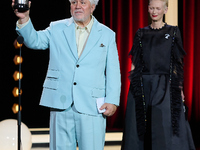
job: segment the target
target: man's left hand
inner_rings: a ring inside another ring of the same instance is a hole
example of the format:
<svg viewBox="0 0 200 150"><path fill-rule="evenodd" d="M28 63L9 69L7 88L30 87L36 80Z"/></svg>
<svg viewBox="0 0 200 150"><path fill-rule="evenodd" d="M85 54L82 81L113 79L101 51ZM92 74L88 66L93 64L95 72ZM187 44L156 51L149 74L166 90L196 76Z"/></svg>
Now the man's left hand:
<svg viewBox="0 0 200 150"><path fill-rule="evenodd" d="M103 114L106 116L111 116L116 112L117 108L117 106L113 104L105 103L101 106L100 110L106 109L106 110Z"/></svg>

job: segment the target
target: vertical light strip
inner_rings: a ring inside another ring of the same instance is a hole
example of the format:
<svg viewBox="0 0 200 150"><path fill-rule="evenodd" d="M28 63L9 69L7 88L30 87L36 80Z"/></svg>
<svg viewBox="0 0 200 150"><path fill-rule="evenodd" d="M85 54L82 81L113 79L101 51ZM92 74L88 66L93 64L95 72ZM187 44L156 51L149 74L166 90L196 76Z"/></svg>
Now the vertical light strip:
<svg viewBox="0 0 200 150"><path fill-rule="evenodd" d="M167 13L165 16L165 22L170 25L178 26L178 0L169 0L168 12Z"/></svg>

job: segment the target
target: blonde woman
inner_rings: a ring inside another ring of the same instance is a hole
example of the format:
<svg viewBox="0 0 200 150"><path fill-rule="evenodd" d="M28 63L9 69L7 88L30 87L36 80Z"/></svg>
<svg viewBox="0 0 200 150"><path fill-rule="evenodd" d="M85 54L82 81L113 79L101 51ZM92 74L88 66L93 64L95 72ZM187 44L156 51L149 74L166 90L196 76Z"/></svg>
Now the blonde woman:
<svg viewBox="0 0 200 150"><path fill-rule="evenodd" d="M163 22L163 16L167 13L168 7L168 0L150 0L149 2L148 11L152 20L150 25L137 31L134 39L134 43L130 54L132 61L132 70L130 73L130 86L127 103L126 115L123 139L122 150L195 150L190 128L186 118L183 102L184 96L182 89L183 81L183 57L185 54L182 44L181 36L178 27L171 26Z"/></svg>

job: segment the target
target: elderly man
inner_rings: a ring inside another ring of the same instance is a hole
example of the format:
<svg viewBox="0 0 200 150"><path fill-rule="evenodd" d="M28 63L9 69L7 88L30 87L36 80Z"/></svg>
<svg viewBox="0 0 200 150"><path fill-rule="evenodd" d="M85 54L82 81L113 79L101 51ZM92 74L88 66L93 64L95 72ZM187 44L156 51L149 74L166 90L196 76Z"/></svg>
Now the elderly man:
<svg viewBox="0 0 200 150"><path fill-rule="evenodd" d="M115 39L115 33L107 27L97 21L92 14L99 0L69 0L71 4L71 13L72 17L67 19L51 22L49 27L44 30L40 31L35 30L29 17L29 11L31 10L22 13L15 9L14 12L18 18L16 30L18 34L24 37L24 42L26 46L32 49L50 49L50 55L49 64L41 98L40 105L52 108L51 109L50 116L50 150L75 150L78 142L79 150L103 150L105 139L106 116L112 116L115 112L119 103L120 91L121 87L119 61ZM102 104L98 110L97 101L101 101ZM14 0L13 0L12 7L14 4Z"/></svg>

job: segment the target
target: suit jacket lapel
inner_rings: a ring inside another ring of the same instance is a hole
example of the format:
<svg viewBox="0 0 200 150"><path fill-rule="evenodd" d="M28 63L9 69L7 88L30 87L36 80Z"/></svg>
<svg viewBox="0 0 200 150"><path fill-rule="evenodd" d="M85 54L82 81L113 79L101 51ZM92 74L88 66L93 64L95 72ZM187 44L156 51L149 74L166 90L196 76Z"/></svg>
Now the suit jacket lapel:
<svg viewBox="0 0 200 150"><path fill-rule="evenodd" d="M90 34L85 47L81 56L80 57L79 61L82 61L92 49L96 44L100 38L102 34L101 31L102 29L99 22L94 18L94 21Z"/></svg>
<svg viewBox="0 0 200 150"><path fill-rule="evenodd" d="M68 26L68 27L64 29L64 33L70 47L70 49L72 52L75 58L78 60L77 46L76 44L75 29L75 24L73 22L73 18L70 18L69 23L68 21L66 25Z"/></svg>

